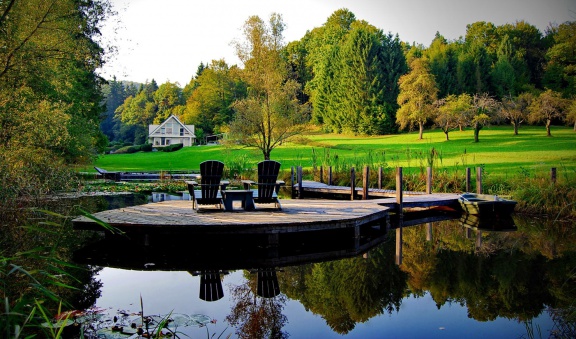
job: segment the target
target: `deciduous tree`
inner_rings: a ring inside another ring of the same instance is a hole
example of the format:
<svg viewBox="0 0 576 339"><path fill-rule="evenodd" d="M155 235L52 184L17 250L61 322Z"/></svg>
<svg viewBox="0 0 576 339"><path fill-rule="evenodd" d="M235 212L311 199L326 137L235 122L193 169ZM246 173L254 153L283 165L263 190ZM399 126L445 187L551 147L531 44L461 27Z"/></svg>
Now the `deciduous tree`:
<svg viewBox="0 0 576 339"><path fill-rule="evenodd" d="M419 139L422 139L423 132L425 123L435 115L435 108L434 104L437 99L437 94L438 90L433 75L430 73L428 63L424 58L414 59L410 66L411 69L409 73L400 77L399 82L400 92L397 100L400 107L397 112L396 119L401 129L415 125L419 126Z"/></svg>
<svg viewBox="0 0 576 339"><path fill-rule="evenodd" d="M550 130L551 124L554 119L564 120L566 116L567 100L563 99L560 93L549 89L541 93L538 97L534 99L529 107L529 121L532 123L544 122L546 128L547 136L551 136L551 132Z"/></svg>
<svg viewBox="0 0 576 339"><path fill-rule="evenodd" d="M466 94L462 94L458 96L454 95L450 95L443 99L438 101L438 112L434 119L435 123L442 129L446 136L446 140L449 141L449 131L465 124L471 111L472 96Z"/></svg>
<svg viewBox="0 0 576 339"><path fill-rule="evenodd" d="M243 145L259 148L265 159L270 159L271 151L290 138L303 132L303 124L307 119L307 106L300 104L296 96L301 87L296 81L288 77L289 73L288 66L281 52L284 47L283 36L284 24L279 14L272 14L268 26L258 16L252 16L246 21L244 27L244 41L236 44L237 55L244 64L245 68L242 73L242 77L248 87L247 98L236 101L234 105L236 113L235 119L230 125L230 133L232 139Z"/></svg>
<svg viewBox="0 0 576 339"><path fill-rule="evenodd" d="M496 119L499 105L499 102L493 98L487 93L483 93L481 94L474 94L472 101L472 113L471 117L470 124L474 129L474 142L479 142L479 132L484 126L488 125Z"/></svg>
<svg viewBox="0 0 576 339"><path fill-rule="evenodd" d="M532 93L526 92L516 97L508 96L503 99L500 108L500 112L503 118L510 121L514 128L514 135L518 135L518 130L520 126L527 118L529 113L528 109L533 99Z"/></svg>

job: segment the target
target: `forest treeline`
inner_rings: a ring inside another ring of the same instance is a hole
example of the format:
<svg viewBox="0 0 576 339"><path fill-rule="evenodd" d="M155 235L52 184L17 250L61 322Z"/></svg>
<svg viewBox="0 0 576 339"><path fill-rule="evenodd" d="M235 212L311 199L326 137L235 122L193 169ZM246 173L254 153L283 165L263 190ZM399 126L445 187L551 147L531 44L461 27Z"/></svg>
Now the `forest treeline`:
<svg viewBox="0 0 576 339"><path fill-rule="evenodd" d="M553 123L576 123L576 105L573 100L576 94L576 21L549 26L544 32L524 21L497 26L489 22L477 22L467 25L466 35L450 42L438 32L428 47L403 42L398 35L386 33L363 20L359 20L346 8L334 12L322 26L308 31L302 39L285 44L282 52L289 78L301 84L297 97L300 103L310 105L311 109L303 112L305 120L321 126L324 131L351 134L373 135L394 133L401 129L419 128L422 136L424 127L433 125L444 129L447 138L450 130L471 126L478 132L489 123L512 123L516 129L523 123L542 123L548 127ZM110 140L140 144L146 141L148 124L161 122L172 113L188 124L194 124L200 141L205 134L224 133L235 116L234 102L247 96L249 88L238 65L229 65L223 60L214 60L208 64L201 63L191 81L182 88L178 83L167 82L158 86L154 80L135 86L112 80L107 87L107 109L101 129Z"/></svg>

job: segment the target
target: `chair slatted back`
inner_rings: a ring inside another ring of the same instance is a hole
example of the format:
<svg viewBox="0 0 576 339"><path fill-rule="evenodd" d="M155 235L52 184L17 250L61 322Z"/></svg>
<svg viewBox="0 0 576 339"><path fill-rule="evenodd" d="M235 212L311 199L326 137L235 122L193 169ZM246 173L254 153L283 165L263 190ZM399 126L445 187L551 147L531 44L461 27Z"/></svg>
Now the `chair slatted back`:
<svg viewBox="0 0 576 339"><path fill-rule="evenodd" d="M224 163L219 161L211 160L200 163L201 186L202 199L216 199L220 188L220 183L223 173Z"/></svg>
<svg viewBox="0 0 576 339"><path fill-rule="evenodd" d="M271 160L266 160L258 163L258 200L272 200L275 192L276 183L281 163Z"/></svg>

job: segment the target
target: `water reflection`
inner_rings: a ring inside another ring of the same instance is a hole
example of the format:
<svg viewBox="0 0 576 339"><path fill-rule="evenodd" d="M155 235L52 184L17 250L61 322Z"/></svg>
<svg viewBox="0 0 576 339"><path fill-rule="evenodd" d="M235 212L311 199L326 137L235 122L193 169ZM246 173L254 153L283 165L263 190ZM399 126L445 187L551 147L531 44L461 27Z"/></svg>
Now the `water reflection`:
<svg viewBox="0 0 576 339"><path fill-rule="evenodd" d="M148 246L134 234L132 241L121 238L92 239L81 248L75 249L80 242L71 237L66 251L74 250L74 262L89 266L91 277L80 277L91 286L80 305L94 303L105 289L101 285L114 284L108 279L98 280L97 272L103 267L114 267L126 270L126 280L137 280L160 292L168 282L130 277L131 272L148 273L180 271L194 283L193 297L175 299L166 312L190 304L208 314L223 309L226 320L240 337L279 336L305 337L315 334L324 338L352 334L365 337L379 337L386 333L407 314L412 315L409 304L418 311L425 307L423 302L429 299L439 311L433 323L445 325L445 319L455 318L457 310L462 309L469 319L458 319L462 325L459 333L450 332L449 336L473 336L474 331L505 337L518 337L523 334L524 322L540 322L544 337L553 324L548 312L553 313L556 321L564 321L562 310L571 310L576 299L576 279L572 271L576 268L576 230L575 225L536 219L479 220L439 213L403 215L402 228L393 229L400 223L392 217L388 224L390 231L380 225L369 225L358 234L342 232L295 234L280 234L277 240L278 246L271 246L268 236L205 236L201 238L189 235L185 238L153 237ZM120 198L100 197L81 202L90 211L121 207L134 203L144 203L151 198L133 196L128 204ZM430 329L412 319L402 324L411 329L397 335L428 336ZM157 312L152 304L147 304L149 313ZM293 320L307 318L305 325ZM296 312L294 303L301 307Z"/></svg>

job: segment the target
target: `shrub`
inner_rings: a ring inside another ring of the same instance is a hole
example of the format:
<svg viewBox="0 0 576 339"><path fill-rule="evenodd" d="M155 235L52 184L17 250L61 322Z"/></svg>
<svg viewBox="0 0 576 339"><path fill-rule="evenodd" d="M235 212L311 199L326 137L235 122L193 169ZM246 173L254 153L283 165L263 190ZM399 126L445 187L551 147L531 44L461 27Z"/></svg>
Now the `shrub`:
<svg viewBox="0 0 576 339"><path fill-rule="evenodd" d="M147 143L145 144L144 144L140 146L140 150L144 152L151 152L152 150L152 144Z"/></svg>
<svg viewBox="0 0 576 339"><path fill-rule="evenodd" d="M177 144L173 144L165 147L158 148L158 151L169 152L171 152L179 150L182 148L183 148L183 144L181 143Z"/></svg>
<svg viewBox="0 0 576 339"><path fill-rule="evenodd" d="M115 151L116 154L127 154L134 153L139 151L139 148L134 146L125 146L121 148L120 148Z"/></svg>

